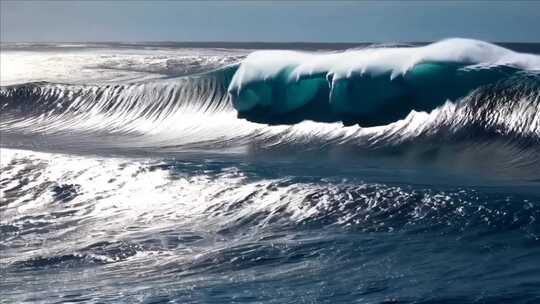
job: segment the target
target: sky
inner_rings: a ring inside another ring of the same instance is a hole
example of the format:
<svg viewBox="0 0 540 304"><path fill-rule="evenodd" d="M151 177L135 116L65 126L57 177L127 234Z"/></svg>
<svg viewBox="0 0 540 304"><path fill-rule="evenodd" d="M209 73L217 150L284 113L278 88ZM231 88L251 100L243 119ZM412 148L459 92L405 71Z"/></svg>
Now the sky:
<svg viewBox="0 0 540 304"><path fill-rule="evenodd" d="M409 42L432 41L450 37L463 37L499 42L540 42L540 1L315 1L267 1L263 2L241 1L204 1L198 2L176 1L24 1L0 0L0 42L85 42L108 41L134 42L139 41L192 41L295 42Z"/></svg>

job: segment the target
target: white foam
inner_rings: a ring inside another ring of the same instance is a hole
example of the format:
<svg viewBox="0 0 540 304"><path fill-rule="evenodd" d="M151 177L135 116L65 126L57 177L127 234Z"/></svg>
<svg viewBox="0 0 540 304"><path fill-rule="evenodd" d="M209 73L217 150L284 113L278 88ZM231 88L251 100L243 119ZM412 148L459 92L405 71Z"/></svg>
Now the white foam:
<svg viewBox="0 0 540 304"><path fill-rule="evenodd" d="M83 44L76 49L65 49L56 45L54 50L41 50L28 47L24 49L9 50L2 50L0 57L0 85L9 85L43 81L55 83L86 84L117 83L152 80L171 75L183 75L215 69L237 61L243 56L243 52L233 50L227 51L196 49L155 49L151 50L139 49L118 49L86 48Z"/></svg>

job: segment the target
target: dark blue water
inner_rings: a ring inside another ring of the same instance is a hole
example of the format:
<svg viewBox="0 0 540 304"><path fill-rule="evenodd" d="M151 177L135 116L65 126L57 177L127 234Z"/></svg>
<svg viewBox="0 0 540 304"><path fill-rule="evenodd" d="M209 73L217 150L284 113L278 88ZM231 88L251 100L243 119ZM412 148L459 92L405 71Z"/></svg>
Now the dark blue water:
<svg viewBox="0 0 540 304"><path fill-rule="evenodd" d="M0 303L483 303L540 303L540 162L538 78L530 71L480 86L452 103L441 103L432 110L410 116L397 123L367 129L355 124L345 127L341 121L284 121L269 124L239 118L226 93L231 67L201 76L144 80L133 83L22 83L3 86L0 96L1 115ZM49 45L30 50L45 55L58 47ZM519 45L515 50L534 53L537 44ZM187 46L153 45L158 47L182 50ZM114 48L110 45L84 49Z"/></svg>
<svg viewBox="0 0 540 304"><path fill-rule="evenodd" d="M373 167L339 168L304 162L254 162L211 160L201 161L167 160L156 164L114 160L97 168L97 172L75 172L69 166L62 177L48 176L49 154L19 153L4 169L4 174L11 174L16 166L24 166L14 176L22 183L4 190L3 207L10 221L2 223L2 253L10 263L2 267L3 302L135 302L156 303L289 302L450 303L533 303L539 299L540 215L540 196L537 183L522 185L483 184L477 180L413 170L390 170ZM25 206L20 197L30 192L38 192L33 199L45 201L29 215L11 215L11 205ZM139 185L157 178L155 172L166 175L165 180L149 187ZM128 193L112 193L130 181L138 185ZM66 167L79 162L55 155ZM120 172L132 168L126 180ZM102 182L116 186L100 188ZM113 207L99 200L111 200ZM2 178L2 186L6 187L7 178ZM198 209L188 213L185 208Z"/></svg>

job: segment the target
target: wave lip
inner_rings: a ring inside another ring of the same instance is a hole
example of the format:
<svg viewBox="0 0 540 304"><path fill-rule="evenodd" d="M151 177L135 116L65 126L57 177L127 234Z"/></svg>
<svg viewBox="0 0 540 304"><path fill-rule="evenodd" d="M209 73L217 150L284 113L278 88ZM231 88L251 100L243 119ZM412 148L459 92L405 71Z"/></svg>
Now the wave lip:
<svg viewBox="0 0 540 304"><path fill-rule="evenodd" d="M502 80L526 71L534 73L540 70L540 56L518 53L486 42L467 39L447 39L429 45L416 47L371 48L340 53L313 53L290 51L261 51L250 54L240 65L227 89L236 111L249 120L270 123L278 123L308 119L319 121L343 121L347 123L359 123L363 126L385 125L403 118L412 111L430 111L450 100L454 101L466 95L476 88Z"/></svg>

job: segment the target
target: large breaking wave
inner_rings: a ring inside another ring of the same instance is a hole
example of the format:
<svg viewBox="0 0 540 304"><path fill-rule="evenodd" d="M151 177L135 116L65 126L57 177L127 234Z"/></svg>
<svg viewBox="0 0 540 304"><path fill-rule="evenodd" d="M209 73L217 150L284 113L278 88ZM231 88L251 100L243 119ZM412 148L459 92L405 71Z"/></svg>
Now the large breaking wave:
<svg viewBox="0 0 540 304"><path fill-rule="evenodd" d="M317 54L288 51L267 51L250 54L243 62L233 78L228 90L236 109L246 117L272 123L286 118L294 120L310 119L324 121L344 121L349 124L358 123L363 126L383 125L404 118L411 110L430 111L450 100L455 101L482 86L506 79L523 72L540 68L540 57L531 55L518 54L509 50L483 42L463 39L450 39L420 47L371 48L334 54Z"/></svg>
<svg viewBox="0 0 540 304"><path fill-rule="evenodd" d="M83 149L106 148L160 152L201 150L218 152L307 151L359 154L363 151L407 147L423 154L442 149L441 145L459 145L460 153L485 147L484 154L491 150L504 151L506 161L537 165L539 157L537 151L540 138L540 56L518 53L485 42L462 39L451 39L420 47L373 47L334 53L283 51L256 51L247 56L243 61L208 72L187 76L131 83L63 84L44 82L24 83L1 87L0 94L2 145L10 147L43 146Z"/></svg>

